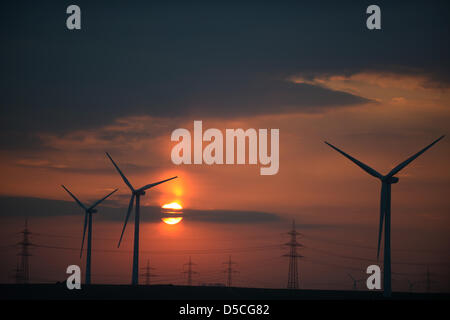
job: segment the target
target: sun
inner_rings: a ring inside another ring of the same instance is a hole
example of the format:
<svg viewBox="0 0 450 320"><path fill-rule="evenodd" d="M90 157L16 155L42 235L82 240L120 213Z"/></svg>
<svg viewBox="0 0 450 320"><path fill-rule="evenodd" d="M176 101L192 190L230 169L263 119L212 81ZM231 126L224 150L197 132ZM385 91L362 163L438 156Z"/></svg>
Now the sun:
<svg viewBox="0 0 450 320"><path fill-rule="evenodd" d="M161 207L165 209L170 209L181 210L182 208L182 207L179 203L175 202L170 203L166 204L165 204Z"/></svg>
<svg viewBox="0 0 450 320"><path fill-rule="evenodd" d="M183 220L183 217L170 217L168 218L162 218L162 221L167 224L169 225L173 225L177 224Z"/></svg>
<svg viewBox="0 0 450 320"><path fill-rule="evenodd" d="M164 217L160 219L165 223L169 225L173 225L177 224L183 220L182 213L183 215L183 210L182 212L183 207L177 202L170 202L172 203L164 204L162 207L162 212L165 214L173 215L169 217Z"/></svg>

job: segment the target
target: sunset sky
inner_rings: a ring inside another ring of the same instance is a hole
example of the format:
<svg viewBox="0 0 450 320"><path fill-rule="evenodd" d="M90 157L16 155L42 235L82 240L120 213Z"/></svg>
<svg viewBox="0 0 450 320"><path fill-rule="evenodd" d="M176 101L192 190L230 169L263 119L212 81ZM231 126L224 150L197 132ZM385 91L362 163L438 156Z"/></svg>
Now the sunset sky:
<svg viewBox="0 0 450 320"><path fill-rule="evenodd" d="M87 204L120 187L94 217L93 256L93 283L128 283L131 277L132 223L127 228L123 247L116 249L130 193L104 152L109 152L136 188L176 175L180 177L150 190L142 200L141 267L150 259L158 283L185 283L182 266L191 256L198 272L195 283L225 283L224 263L230 255L238 264L235 285L281 288L287 283L286 241L294 218L304 246L299 264L301 288L352 289L348 273L363 279L367 265L376 263L380 183L323 143L327 140L383 174L440 136L450 133L449 3L442 1L377 2L382 10L382 31L368 31L365 25L367 3L337 2L233 3L213 4L209 2L158 4L117 1L76 1L82 11L82 30L70 31L65 28L66 2L16 1L0 9L1 54L0 164L0 282L9 282L17 261L19 233L27 216L33 242L42 246L32 249L31 279L37 282L64 281L67 264L85 264L78 256L82 233L83 213L59 185L64 184ZM433 290L450 291L450 137L445 138L399 173L400 182L392 186L392 253L394 290L407 290L409 281L424 281L427 265L434 279ZM280 129L280 166L277 175L260 176L259 165L174 165L171 160L171 132L179 127L193 131L194 120L202 120L204 130L209 128ZM159 221L160 206L175 201L184 207L184 219L174 226ZM425 291L424 283L418 283L414 290Z"/></svg>

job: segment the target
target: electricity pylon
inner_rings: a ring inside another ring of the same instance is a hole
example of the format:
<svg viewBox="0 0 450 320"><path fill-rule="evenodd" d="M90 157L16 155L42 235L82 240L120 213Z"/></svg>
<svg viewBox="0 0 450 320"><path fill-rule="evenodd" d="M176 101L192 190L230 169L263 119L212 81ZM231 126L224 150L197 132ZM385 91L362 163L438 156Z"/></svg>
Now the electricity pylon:
<svg viewBox="0 0 450 320"><path fill-rule="evenodd" d="M13 271L13 275L11 277L17 285L18 284L23 283L23 281L22 270L21 270L19 261L18 259L16 267Z"/></svg>
<svg viewBox="0 0 450 320"><path fill-rule="evenodd" d="M425 282L426 284L426 291L428 294L431 290L431 285L432 283L436 283L436 281L433 281L431 278L432 273L430 273L429 268L427 265L426 278Z"/></svg>
<svg viewBox="0 0 450 320"><path fill-rule="evenodd" d="M140 268L144 270L144 272L140 275L144 277L145 277L145 283L146 285L150 285L152 276L153 277L157 277L159 276L151 272L151 270L155 270L155 268L151 267L150 266L149 260L148 258L146 267Z"/></svg>
<svg viewBox="0 0 450 320"><path fill-rule="evenodd" d="M419 282L413 282L408 279L407 278L409 292L413 292L414 286Z"/></svg>
<svg viewBox="0 0 450 320"><path fill-rule="evenodd" d="M29 258L31 255L29 252L28 248L33 245L30 241L29 237L32 233L29 231L28 227L27 218L25 221L25 228L19 233L23 233L23 237L22 241L16 244L21 245L21 249L18 255L20 258L20 263L16 271L16 282L21 283L28 284L29 282L30 275Z"/></svg>
<svg viewBox="0 0 450 320"><path fill-rule="evenodd" d="M366 280L364 279L355 279L349 272L348 275L351 278L352 282L352 286L353 290L357 290L357 286L358 282L362 282Z"/></svg>
<svg viewBox="0 0 450 320"><path fill-rule="evenodd" d="M193 263L192 264L191 257L189 257L189 262L183 265L183 267L186 266L188 266L188 270L183 272L183 273L187 274L187 285L190 286L192 285L192 276L193 274L197 274L198 273L192 270L192 266L196 265L197 264Z"/></svg>
<svg viewBox="0 0 450 320"><path fill-rule="evenodd" d="M230 287L232 286L232 274L238 273L239 272L233 269L233 265L236 265L236 263L231 260L231 254L228 261L223 263L227 265L227 269L223 272L227 273L227 286Z"/></svg>
<svg viewBox="0 0 450 320"><path fill-rule="evenodd" d="M289 265L288 280L287 289L299 289L299 281L298 272L297 259L302 257L304 257L297 252L297 247L303 247L303 244L298 243L296 237L301 234L297 232L295 228L295 220L293 220L292 229L288 234L291 236L290 242L286 243L286 244L290 249L289 253L283 256L289 257Z"/></svg>

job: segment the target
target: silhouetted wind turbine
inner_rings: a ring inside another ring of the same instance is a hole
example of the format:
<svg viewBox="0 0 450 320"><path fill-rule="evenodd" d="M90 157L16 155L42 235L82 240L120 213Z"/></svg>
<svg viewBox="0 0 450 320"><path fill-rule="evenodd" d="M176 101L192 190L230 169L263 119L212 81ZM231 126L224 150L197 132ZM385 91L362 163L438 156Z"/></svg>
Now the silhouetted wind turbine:
<svg viewBox="0 0 450 320"><path fill-rule="evenodd" d="M391 253L390 244L391 202L391 185L398 182L399 178L394 176L410 163L430 148L439 141L445 137L441 136L429 145L410 157L406 160L398 165L390 171L387 175L383 175L339 149L327 142L325 143L346 157L372 176L379 179L382 184L381 190L380 211L380 218L378 239L377 260L379 255L382 232L384 222L385 227L384 240L385 240L384 247L384 296L390 296L392 291L391 284Z"/></svg>
<svg viewBox="0 0 450 320"><path fill-rule="evenodd" d="M146 185L138 189L134 189L131 184L119 168L109 154L106 151L106 154L113 164L125 183L130 189L132 194L129 204L128 210L126 215L122 232L118 244L118 248L120 246L125 229L131 212L133 208L134 200L135 199L136 206L135 210L134 237L133 264L132 275L132 284L137 286L139 275L139 225L140 217L139 213L140 205L140 197L145 195L145 190L149 189L156 186L160 184L171 180L177 178L177 176L164 180L154 183Z"/></svg>
<svg viewBox="0 0 450 320"><path fill-rule="evenodd" d="M87 227L88 231L88 237L86 265L86 269L85 284L88 285L91 283L91 253L92 231L92 214L98 211L94 208L98 205L111 195L119 189L116 189L101 199L97 201L89 207L87 207L80 201L63 185L62 186L69 194L78 204L79 206L85 210L85 215L82 241L80 254L80 258L81 258L83 250L85 236Z"/></svg>

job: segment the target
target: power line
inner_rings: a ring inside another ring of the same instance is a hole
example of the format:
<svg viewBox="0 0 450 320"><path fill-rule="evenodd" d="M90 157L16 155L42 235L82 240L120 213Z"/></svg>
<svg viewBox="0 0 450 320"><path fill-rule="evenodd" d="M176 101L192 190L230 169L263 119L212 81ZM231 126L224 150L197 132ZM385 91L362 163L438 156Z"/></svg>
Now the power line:
<svg viewBox="0 0 450 320"><path fill-rule="evenodd" d="M338 241L330 239L324 239L305 234L302 234L304 238L309 240L327 243L334 245L372 250L376 250L376 247L357 244L353 243ZM45 237L58 238L79 239L78 236L67 235L63 235L44 233L33 233L33 236L41 236ZM411 252L434 253L442 253L447 254L447 251L432 250L410 249L404 249L398 248L394 251ZM256 239L260 240L259 237L241 237L239 238L233 238L234 240L238 239L243 240L251 240ZM116 241L116 238L110 238L98 237L95 239L101 240L105 240ZM273 233L272 236L278 236L278 233ZM202 238L190 238L193 239L204 239ZM267 240L267 235L263 238ZM129 241L125 239L121 241ZM2 248L7 246L0 246ZM5 238L5 235L1 236ZM9 235L12 236L13 234Z"/></svg>
<svg viewBox="0 0 450 320"><path fill-rule="evenodd" d="M323 239L309 235L304 235L305 238L309 240L326 243L334 245L348 247L364 249L371 250L377 250L377 248L376 247L357 244L333 240L325 239ZM408 249L396 248L395 251L407 252L411 252L428 253L448 254L448 251L430 250L412 249Z"/></svg>
<svg viewBox="0 0 450 320"><path fill-rule="evenodd" d="M67 235L44 233L33 233L33 235L38 236L48 237L55 238L66 238L79 239L79 236L71 235ZM216 241L224 241L247 240L261 240L261 238L259 237L254 236L252 237L233 237L233 240L227 239L216 239ZM190 238L185 238L185 240L207 240L207 238L197 237L188 237ZM102 240L106 240L117 241L117 238L96 237L96 239ZM277 233L269 234L271 236L279 236L278 232ZM262 241L263 240L269 241L267 235L267 233ZM144 235L143 239L144 239L150 240L154 238L146 238ZM5 237L9 237L10 237L16 234L14 233L15 234L10 234ZM0 239L6 236L4 235L0 235ZM125 242L129 240L123 239L124 240L121 240Z"/></svg>
<svg viewBox="0 0 450 320"><path fill-rule="evenodd" d="M255 246L247 247L231 248L211 249L171 250L140 250L141 253L158 254L212 254L235 253L246 252L261 251L265 251L269 249L281 248L281 245L267 245L265 246ZM53 249L79 251L79 248L59 246L43 245L34 245L35 247ZM118 253L120 254L132 252L131 250L125 250L103 249L94 249L91 251L99 252L114 253Z"/></svg>
<svg viewBox="0 0 450 320"><path fill-rule="evenodd" d="M141 250L142 253L161 254L211 254L234 253L238 253L260 251L265 251L268 249L279 249L283 246L277 245L267 245L265 246L258 246L234 248L212 249L172 250ZM350 256L333 253L329 251L309 246L302 246L303 248L312 250L323 254L345 259L369 262L377 262L375 258L373 259L355 256ZM429 263L407 262L392 262L392 264L418 266L441 266L450 267L450 265L446 263ZM40 248L55 249L77 251L79 251L79 248L58 246L40 245L32 244L32 246ZM98 249L94 249L91 251L99 252L123 254L131 252L130 250L99 249Z"/></svg>
<svg viewBox="0 0 450 320"><path fill-rule="evenodd" d="M283 246L277 245L266 245L262 246L252 246L236 248L204 249L164 250L140 251L145 253L160 254L220 254L232 252L234 253L243 252L266 251L270 249L279 249ZM372 262L377 260L361 257L344 255L308 246L306 249L310 249L326 255L334 256L339 258ZM28 237L26 242L25 240L17 244L23 247L23 243L28 242L27 248L26 252L27 256L31 256L28 250L28 246L32 247L52 249L69 250L78 251L80 248L75 248L59 246L52 246L32 244ZM313 263L350 270L361 271L361 269L354 268L346 266L327 263L322 261L307 258L306 261ZM448 266L448 264L442 263L424 263L402 262L397 262L392 264L419 266L428 265L443 265ZM126 253L131 251L112 249L98 249L93 251L113 253ZM432 281L431 275L428 271L427 278L424 282L428 280L427 289L429 292ZM420 274L402 273L397 273L393 272L391 274L409 276L416 276ZM295 225L293 225L293 231L287 233L291 235L291 241L285 245L289 245L292 241L292 233L295 232L297 236L300 234L295 231ZM170 281L173 279L178 281L178 278L168 278L158 279L161 281ZM22 262L20 262L16 271L22 269ZM188 282L192 283L192 274L197 273L193 271ZM31 235L26 224L25 229L30 236ZM42 234L33 233L33 236ZM14 246L1 246L11 248ZM28 274L29 272L29 263L28 265ZM297 266L295 268L298 274ZM24 231L21 232L25 236ZM299 242L298 246L302 246ZM286 256L290 256L289 252ZM189 273L187 271L183 273ZM231 281L229 283L231 286Z"/></svg>
<svg viewBox="0 0 450 320"><path fill-rule="evenodd" d="M310 249L312 250L323 254L332 256L340 258L352 260L356 260L370 262L383 262L383 260L378 260L374 258L373 259L355 256L349 256L340 254L336 254L329 251L312 247L308 246L304 246L305 249ZM445 263L426 263L406 262L392 262L392 264L403 265L419 266L438 265L449 267L450 267L450 265Z"/></svg>

